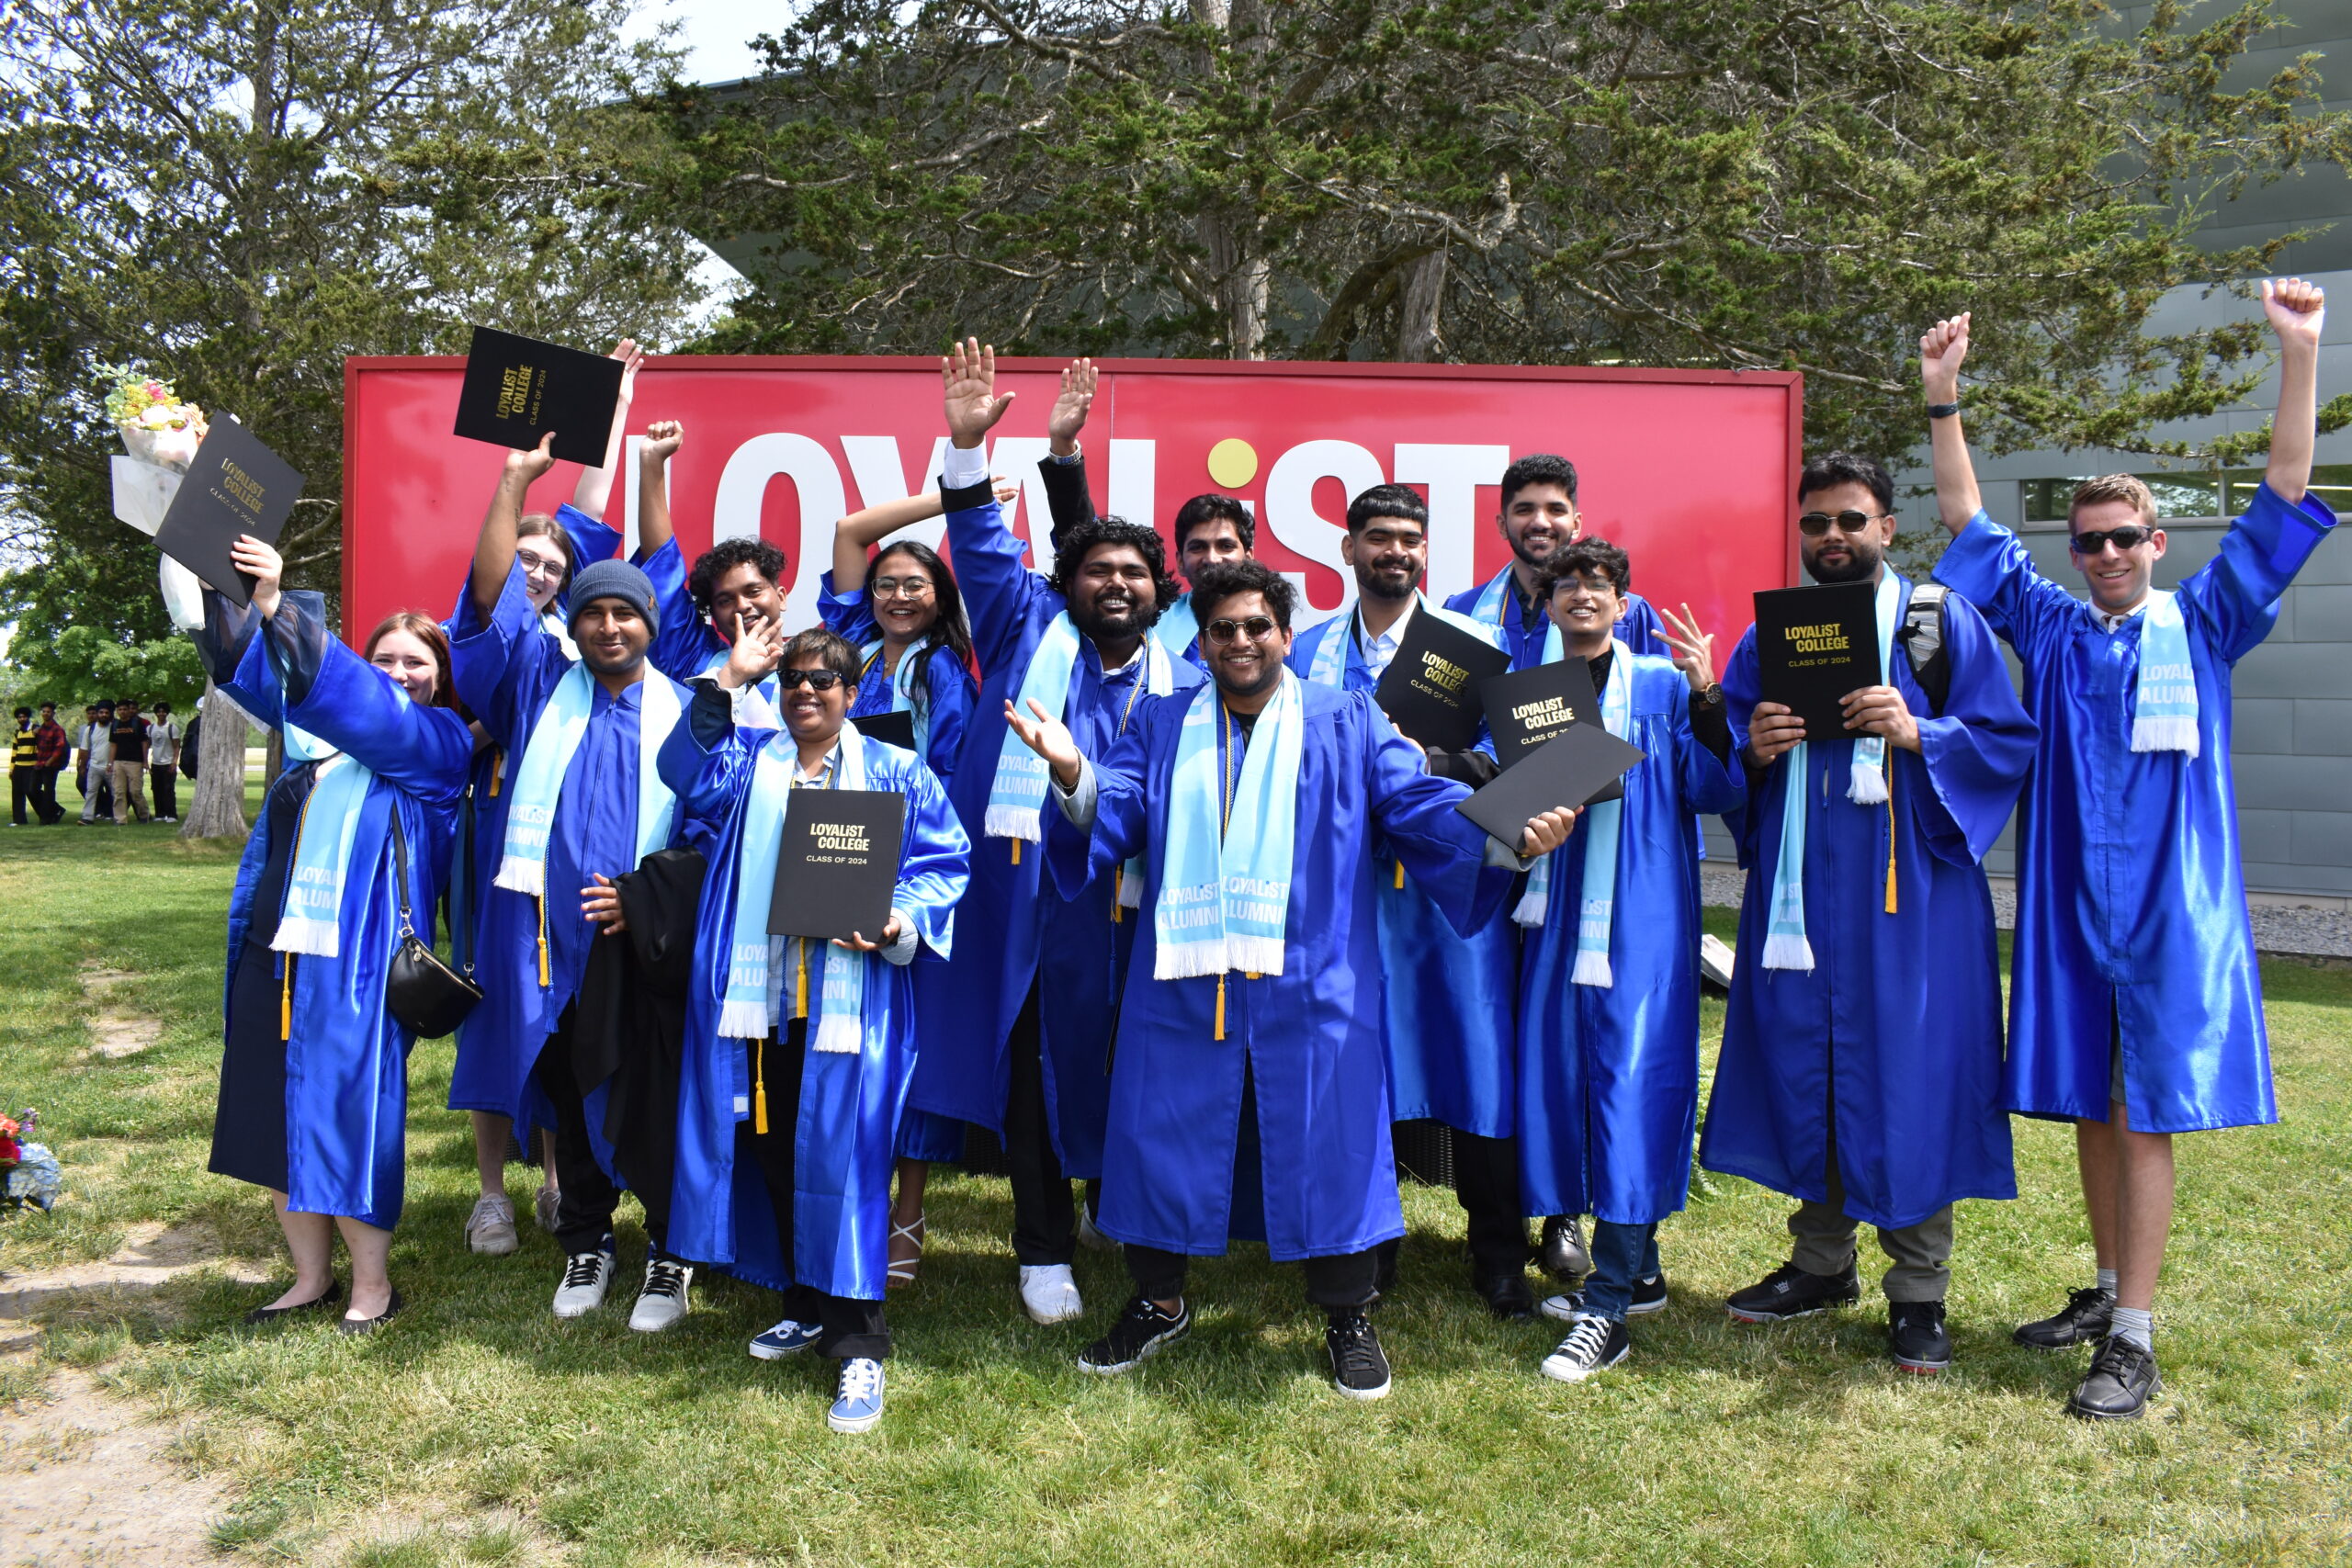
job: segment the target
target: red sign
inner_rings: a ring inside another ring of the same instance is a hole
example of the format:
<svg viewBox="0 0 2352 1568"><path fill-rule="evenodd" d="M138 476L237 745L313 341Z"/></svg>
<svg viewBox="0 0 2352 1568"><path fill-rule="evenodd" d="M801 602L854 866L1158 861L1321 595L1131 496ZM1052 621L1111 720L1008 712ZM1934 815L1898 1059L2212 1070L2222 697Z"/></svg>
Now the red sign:
<svg viewBox="0 0 2352 1568"><path fill-rule="evenodd" d="M1243 498L1259 520L1257 555L1303 586L1314 621L1349 603L1354 589L1339 550L1349 496L1392 479L1422 491L1432 512L1429 592L1441 599L1490 577L1510 557L1497 525L1498 477L1516 456L1557 452L1577 465L1583 526L1629 551L1635 589L1661 604L1690 604L1724 657L1751 617L1750 592L1795 581L1794 485L1800 465L1802 378L1792 373L1110 359L1083 439L1098 508L1161 528L1188 497L1212 489ZM788 626L810 624L837 517L933 485L944 438L937 361L920 358L682 356L650 358L637 378L628 456L605 513L635 544L636 450L650 421L682 420L686 442L671 465L671 511L688 559L718 537L762 535L790 558ZM357 636L395 608L449 614L505 451L452 435L461 358L350 358L347 362L344 580L346 631ZM1042 540L1045 501L1035 469L1062 361L999 360L999 389L1018 394L990 445L991 469L1023 485L1010 521L1024 536ZM561 463L530 492L529 510L550 511L570 497L580 470ZM935 544L940 524L910 531Z"/></svg>

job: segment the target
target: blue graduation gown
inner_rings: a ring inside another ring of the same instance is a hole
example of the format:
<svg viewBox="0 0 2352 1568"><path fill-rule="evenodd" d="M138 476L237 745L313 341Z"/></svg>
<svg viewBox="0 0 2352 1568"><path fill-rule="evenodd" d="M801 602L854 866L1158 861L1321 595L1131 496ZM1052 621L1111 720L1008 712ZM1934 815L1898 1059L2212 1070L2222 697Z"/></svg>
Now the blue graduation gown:
<svg viewBox="0 0 2352 1568"><path fill-rule="evenodd" d="M1747 878L1725 1030L1700 1152L1701 1164L1805 1200L1823 1200L1831 1114L1848 1214L1885 1228L1914 1224L1958 1199L2015 1196L2009 1131L2001 1099L2002 1035L1996 931L1981 860L2012 811L2038 733L2012 689L1996 641L1973 608L1948 599L1943 623L1952 682L1942 716L1934 716L1899 649L1889 673L1918 721L1920 753L1888 747L1890 803L1867 808L1847 800L1851 740L1813 740L1802 780L1785 756L1768 770L1732 825ZM1786 789L1805 789L1804 914L1815 969L1772 970L1761 965ZM1744 748L1760 682L1751 626L1723 674L1736 745ZM1885 913L1890 830L1896 879L1896 913Z"/></svg>
<svg viewBox="0 0 2352 1568"><path fill-rule="evenodd" d="M289 1030L285 1039L287 1190L290 1210L348 1216L388 1230L397 1223L404 1199L405 1062L413 1039L384 1006L385 985L400 927L390 820L397 812L408 850L408 890L413 930L428 942L451 842L452 813L465 781L473 743L463 720L451 709L420 707L407 701L385 676L329 635L304 596L289 595L275 618L256 627L257 615L244 616L233 676L220 685L248 714L274 729L292 722L369 769L375 774L359 808L337 921L337 956L293 954ZM258 906L277 909L285 898L284 873L266 880L273 846L266 810L260 829L248 838L231 898L227 953L232 983ZM276 1006L263 1021L240 1016L224 994L224 1031L279 1030ZM316 767L306 762L282 775L273 789L307 788ZM288 955L277 954L277 972L282 978Z"/></svg>
<svg viewBox="0 0 2352 1568"><path fill-rule="evenodd" d="M1634 655L1631 668L1629 740L1647 755L1625 775L1609 947L1613 984L1607 987L1572 985L1589 836L1583 825L1553 857L1544 924L1524 932L1520 1017L1519 1143L1522 1195L1530 1215L1591 1213L1612 1224L1649 1224L1685 1206L1698 1100L1700 888L1690 816L1735 811L1747 796L1744 772L1736 758L1722 763L1690 731L1689 684L1669 660Z"/></svg>
<svg viewBox="0 0 2352 1568"><path fill-rule="evenodd" d="M707 825L715 840L701 897L681 1077L677 1151L667 1246L673 1251L779 1292L799 1283L835 1296L880 1301L888 1265L889 1195L897 1129L918 1055L914 994L908 970L866 953L862 1049L856 1055L805 1051L795 1135L793 1258L779 1256L775 1217L759 1169L736 1164L738 1125L752 1117L752 1082L746 1042L717 1034L733 938L744 825L755 761L777 731L731 726L701 737L691 711L662 747L661 769L693 818ZM966 886L970 844L933 775L910 751L870 740L865 750L868 789L900 791L909 801L893 905L912 921L925 947L950 951L954 908ZM821 1007L821 989L812 975L811 1006ZM749 868L751 875L773 875L773 865ZM827 964L847 951L831 947Z"/></svg>
<svg viewBox="0 0 2352 1568"><path fill-rule="evenodd" d="M922 653L923 688L927 701L925 762L944 787L953 779L976 699L976 685L969 671L944 645ZM819 614L822 625L859 648L879 639L881 633L872 616L868 596L862 589L837 595L830 570L820 578ZM848 716L853 719L891 711L895 699L891 679L884 674L877 658L860 682L858 698Z"/></svg>
<svg viewBox="0 0 2352 1568"><path fill-rule="evenodd" d="M538 970L539 899L493 884L503 845L503 809L497 838L477 829L478 897L482 904L476 978L485 994L469 1020L469 1076L486 1109L508 1114L521 1125L551 1124L551 1111L531 1077L539 1054L578 990L597 930L581 915L578 891L594 873L615 878L637 866L636 813L640 750L639 687L627 688L617 699L597 683L592 691L592 716L567 769L559 795L547 859L545 913L550 981L542 987ZM557 683L573 665L554 639L539 632L517 568L509 576L489 626L452 642L458 693L508 759L502 795L511 790L532 733ZM702 848L708 834L689 821L675 826L671 840ZM594 1096L588 1122L602 1163L606 1157ZM648 667L645 681L668 679Z"/></svg>
<svg viewBox="0 0 2352 1568"><path fill-rule="evenodd" d="M2007 1105L2029 1114L2105 1121L2109 1114L2111 1043L2120 1034L2131 1126L2150 1133L2178 1133L2276 1122L2265 1021L2244 886L2231 766L2233 666L2270 632L2281 595L2335 521L2314 497L2292 507L2264 485L2214 557L2177 588L2198 691L2199 753L2132 751L2130 738L2144 615L2105 633L2088 604L2037 572L2016 536L1980 513L1939 560L1936 576L1977 606L2024 664L2027 705L2042 726L2043 742L2029 784L2018 841L2019 907L2014 953Z"/></svg>
<svg viewBox="0 0 2352 1568"><path fill-rule="evenodd" d="M1276 1261L1358 1251L1404 1234L1391 1144L1373 843L1382 834L1458 931L1474 931L1501 914L1514 874L1483 863L1487 838L1455 809L1467 787L1427 774L1419 750L1397 735L1368 696L1306 684L1283 975L1226 976L1226 1039L1214 1039L1217 977L1155 980L1152 918L1164 869L1170 784L1187 695L1150 701L1127 736L1098 757L1096 828L1081 835L1048 800L1046 843L1057 882L1075 887L1131 854L1145 855L1145 881L1132 962L1125 982L1104 1150L1101 1229L1117 1240L1193 1255L1221 1255L1230 1234L1262 1232ZM1236 1167L1245 1071L1255 1090L1262 1215L1236 1215Z"/></svg>
<svg viewBox="0 0 2352 1568"><path fill-rule="evenodd" d="M1523 620L1515 578L1506 591L1504 614L1498 629L1512 658L1514 671L1541 664L1550 618L1538 606L1530 623ZM1635 654L1645 656L1662 654L1668 647L1657 635L1664 626L1652 605L1640 593L1629 592L1624 595L1628 607L1614 634ZM1470 617L1485 585L1483 581L1445 600L1445 608Z"/></svg>
<svg viewBox="0 0 2352 1568"><path fill-rule="evenodd" d="M1095 886L1046 886L1041 880L1041 845L1016 842L984 836L985 811L1006 729L1004 704L1018 693L1046 628L1066 608L1062 597L1023 562L1023 543L1005 525L994 496L978 487L948 497L979 493L985 500L946 513L947 536L984 677L948 794L973 846L970 896L984 918L967 921L948 962L914 965L923 1047L910 1101L919 1109L1001 1130L1010 1087L1009 1034L1033 983L1038 986L1047 1122L1056 1154L1066 1175L1087 1179L1101 1176L1114 1001L1136 921L1119 918L1111 874ZM1090 755L1104 754L1125 719L1129 731L1149 696L1136 693L1146 668L1143 657L1106 679L1093 642L1081 637L1066 714L1078 744ZM1174 690L1182 693L1202 682L1198 669L1171 660Z"/></svg>
<svg viewBox="0 0 2352 1568"><path fill-rule="evenodd" d="M1394 1115L1398 1120L1432 1119L1481 1137L1509 1138L1515 1129L1518 1096L1514 1079L1519 952L1517 930L1508 919L1495 920L1466 936L1457 932L1435 902L1408 876L1399 887L1393 847L1376 843L1375 911L1385 991L1384 1015ZM1304 681L1325 637L1347 637L1344 690L1370 696L1378 684L1352 635L1354 616L1342 613L1296 635L1288 664Z"/></svg>

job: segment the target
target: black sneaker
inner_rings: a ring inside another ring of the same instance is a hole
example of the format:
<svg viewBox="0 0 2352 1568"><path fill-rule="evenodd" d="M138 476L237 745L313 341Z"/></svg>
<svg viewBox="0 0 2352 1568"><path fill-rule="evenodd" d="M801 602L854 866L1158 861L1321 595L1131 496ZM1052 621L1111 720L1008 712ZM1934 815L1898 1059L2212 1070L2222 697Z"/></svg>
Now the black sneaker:
<svg viewBox="0 0 2352 1568"><path fill-rule="evenodd" d="M1591 1315L1577 1319L1566 1339L1539 1367L1546 1378L1573 1383L1623 1361L1631 1348L1628 1332L1623 1323Z"/></svg>
<svg viewBox="0 0 2352 1568"><path fill-rule="evenodd" d="M2012 1338L2020 1345L2040 1349L2058 1349L2104 1338L2108 1335L2115 1299L2112 1293L2097 1286L2073 1291L2064 1308L2052 1317L2017 1326Z"/></svg>
<svg viewBox="0 0 2352 1568"><path fill-rule="evenodd" d="M1150 1300L1140 1296L1130 1302L1106 1336L1084 1348L1077 1359L1081 1371L1106 1375L1125 1373L1188 1333L1192 1321L1188 1304L1181 1300L1174 1314L1165 1312Z"/></svg>
<svg viewBox="0 0 2352 1568"><path fill-rule="evenodd" d="M2132 1419L2143 1416L2149 1400L2163 1388L2154 1353L2132 1341L2110 1335L2101 1341L2086 1376L2066 1402L2066 1413L2085 1419Z"/></svg>
<svg viewBox="0 0 2352 1568"><path fill-rule="evenodd" d="M1946 1329L1944 1303L1891 1303L1889 1310L1889 1354L1899 1370L1915 1373L1936 1374L1949 1367L1951 1358L1951 1345Z"/></svg>
<svg viewBox="0 0 2352 1568"><path fill-rule="evenodd" d="M1368 1315L1360 1308L1331 1309L1327 1338L1336 1389L1350 1398L1369 1401L1385 1397L1391 1387L1391 1370Z"/></svg>
<svg viewBox="0 0 2352 1568"><path fill-rule="evenodd" d="M1472 1278L1473 1289L1495 1316L1507 1321L1524 1321L1534 1317L1536 1303L1523 1273Z"/></svg>
<svg viewBox="0 0 2352 1568"><path fill-rule="evenodd" d="M1662 1272L1635 1281L1627 1311L1629 1315L1643 1315L1663 1311L1668 1303L1667 1285Z"/></svg>
<svg viewBox="0 0 2352 1568"><path fill-rule="evenodd" d="M1725 1303L1731 1318L1749 1325L1779 1322L1854 1303L1859 1300L1859 1277L1851 1265L1839 1276L1823 1276L1806 1272L1792 1262L1780 1267L1761 1281L1730 1296Z"/></svg>
<svg viewBox="0 0 2352 1568"><path fill-rule="evenodd" d="M1590 1271L1590 1259L1577 1216L1548 1216L1543 1224L1539 1252L1541 1264L1544 1270L1565 1282L1571 1282Z"/></svg>

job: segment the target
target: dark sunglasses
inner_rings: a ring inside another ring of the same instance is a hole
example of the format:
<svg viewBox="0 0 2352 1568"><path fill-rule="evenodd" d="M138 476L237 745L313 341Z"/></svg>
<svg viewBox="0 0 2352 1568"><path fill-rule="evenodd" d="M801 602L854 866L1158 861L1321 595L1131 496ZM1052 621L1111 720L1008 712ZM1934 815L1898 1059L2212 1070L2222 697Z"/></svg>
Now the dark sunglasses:
<svg viewBox="0 0 2352 1568"><path fill-rule="evenodd" d="M2074 534L2070 538L2070 549L2078 556L2098 556L2111 543L2120 554L2153 539L2157 529L2137 524L2121 525L2111 529L2088 531Z"/></svg>
<svg viewBox="0 0 2352 1568"><path fill-rule="evenodd" d="M1270 616L1253 615L1243 619L1221 618L1209 622L1203 629L1209 641L1219 646L1229 645L1244 635L1252 642L1262 642L1270 638L1277 629L1276 624Z"/></svg>
<svg viewBox="0 0 2352 1568"><path fill-rule="evenodd" d="M780 690L790 690L804 685L818 693L829 692L844 683L844 677L831 670L785 669L778 671L776 677Z"/></svg>
<svg viewBox="0 0 2352 1568"><path fill-rule="evenodd" d="M1798 520L1801 531L1807 536L1819 537L1826 535L1833 524L1849 536L1860 534L1871 524L1892 514L1872 514L1854 510L1847 510L1834 514L1819 512L1803 513Z"/></svg>

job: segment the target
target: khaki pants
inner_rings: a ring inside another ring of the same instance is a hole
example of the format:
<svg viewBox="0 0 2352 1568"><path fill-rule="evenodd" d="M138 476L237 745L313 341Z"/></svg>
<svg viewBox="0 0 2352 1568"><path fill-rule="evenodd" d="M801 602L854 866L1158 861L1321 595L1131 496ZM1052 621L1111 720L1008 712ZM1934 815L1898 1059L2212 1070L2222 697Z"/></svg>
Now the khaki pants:
<svg viewBox="0 0 2352 1568"><path fill-rule="evenodd" d="M1943 1302L1951 1283L1948 1264L1953 1239L1953 1210L1949 1204L1922 1221L1899 1228L1876 1227L1879 1245L1894 1265L1883 1276L1883 1288L1888 1300L1896 1303ZM1833 1144L1829 1153L1825 1202L1803 1202L1786 1224L1793 1240L1792 1261L1808 1273L1838 1277L1857 1262L1856 1232L1860 1223L1844 1213L1844 1192Z"/></svg>
<svg viewBox="0 0 2352 1568"><path fill-rule="evenodd" d="M113 820L119 825L124 824L134 810L138 820L144 823L150 818L145 798L145 765L139 761L115 761L108 765L113 787Z"/></svg>

